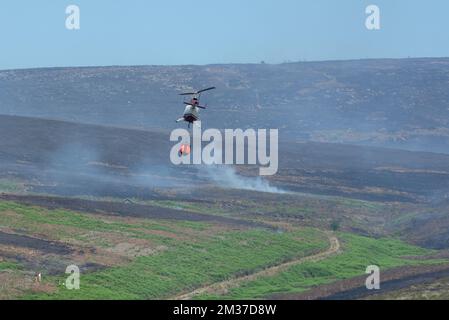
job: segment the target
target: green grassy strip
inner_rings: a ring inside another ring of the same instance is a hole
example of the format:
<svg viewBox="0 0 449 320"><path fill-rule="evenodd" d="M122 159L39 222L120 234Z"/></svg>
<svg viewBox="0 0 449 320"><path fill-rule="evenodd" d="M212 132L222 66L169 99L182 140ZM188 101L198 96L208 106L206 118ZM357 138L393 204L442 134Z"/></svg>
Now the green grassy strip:
<svg viewBox="0 0 449 320"><path fill-rule="evenodd" d="M432 251L410 245L394 239L374 239L340 232L339 237L343 244L344 252L340 254L318 262L309 262L294 266L287 270L271 277L262 277L256 280L244 283L239 287L231 289L228 295L224 296L208 295L202 295L197 299L246 299L263 298L276 293L296 293L303 292L315 286L332 283L338 280L348 279L365 274L368 265L378 265L382 271L393 267L410 265L438 263L442 260L422 261L403 258L407 256L420 256L432 253Z"/></svg>
<svg viewBox="0 0 449 320"><path fill-rule="evenodd" d="M328 241L323 233L312 229L305 229L299 232L285 233L275 233L265 230L235 231L215 236L208 242L182 244L152 256L140 257L128 265L120 267L116 267L86 275L81 277L81 289L77 291L70 291L62 287L54 294L28 295L24 298L41 299L149 299L166 298L186 290L192 290L199 286L221 281L234 276L247 274L290 259L309 255L318 251L325 250L328 246ZM61 278L52 279L56 283L65 281Z"/></svg>
<svg viewBox="0 0 449 320"><path fill-rule="evenodd" d="M0 271L4 271L8 270L12 271L16 270L20 270L23 268L18 263L7 261L0 261Z"/></svg>
<svg viewBox="0 0 449 320"><path fill-rule="evenodd" d="M16 229L33 232L39 232L39 225L44 224L69 227L73 227L88 231L105 232L116 232L138 238L160 241L162 243L170 242L170 239L157 235L147 233L144 231L163 231L178 234L180 233L179 228L183 229L188 228L194 230L203 230L207 228L207 224L199 222L170 221L170 227L161 223L150 221L144 221L138 224L110 221L105 221L98 216L59 209L51 210L34 206L29 206L7 201L0 201L0 226L7 226ZM6 211L12 211L22 216L21 219L11 219L1 213ZM58 235L56 230L54 235Z"/></svg>

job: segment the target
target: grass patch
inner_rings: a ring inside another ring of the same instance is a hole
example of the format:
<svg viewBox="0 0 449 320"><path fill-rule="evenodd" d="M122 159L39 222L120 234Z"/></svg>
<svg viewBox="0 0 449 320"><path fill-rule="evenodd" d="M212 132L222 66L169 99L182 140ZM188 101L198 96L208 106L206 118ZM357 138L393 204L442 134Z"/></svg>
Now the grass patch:
<svg viewBox="0 0 449 320"><path fill-rule="evenodd" d="M0 204L0 212L13 212L18 215L18 218L12 219L6 215L0 215L0 226L5 226L31 233L35 232L39 233L42 225L51 225L55 226L76 228L82 231L109 232L118 233L132 237L150 240L166 244L172 240L156 234L150 234L151 231L159 231L168 232L174 234L182 234L189 229L193 231L203 230L207 229L208 224L200 222L174 221L161 221L142 219L136 219L131 222L121 221L119 217L110 217L85 213L80 213L72 211L60 209L50 210L44 208L33 206L29 206L3 200ZM64 229L59 230L55 229L51 236L61 238L75 238L79 235L73 234L68 235L64 234Z"/></svg>
<svg viewBox="0 0 449 320"><path fill-rule="evenodd" d="M339 255L317 262L309 262L294 266L288 270L271 277L263 277L254 281L244 283L239 287L231 289L228 295L224 296L206 295L200 296L199 299L246 299L263 298L275 293L296 293L303 292L315 286L319 285L328 284L333 282L358 276L365 274L366 266L373 265L377 265L383 270L399 266L436 263L441 262L441 260L428 261L422 261L407 259L402 257L409 256L420 256L432 253L432 251L407 244L397 240L391 239L375 239L344 233L339 233L339 237L343 245L344 252Z"/></svg>
<svg viewBox="0 0 449 320"><path fill-rule="evenodd" d="M327 248L328 244L326 236L321 232L311 229L304 229L296 232L280 233L275 233L265 230L236 231L215 235L208 241L193 243L184 243L168 249L152 256L140 257L128 265L109 269L81 276L81 290L71 291L61 288L54 294L27 295L26 298L39 299L150 299L167 298L180 292L192 290L198 287L236 276L248 274L291 259L309 255ZM53 283L63 282L64 277L52 279Z"/></svg>
<svg viewBox="0 0 449 320"><path fill-rule="evenodd" d="M0 261L0 271L4 271L9 270L11 271L20 270L22 269L20 265L19 264L15 262L5 261Z"/></svg>
<svg viewBox="0 0 449 320"><path fill-rule="evenodd" d="M25 191L24 190L24 184L17 181L1 178L0 181L0 191L3 192L16 193Z"/></svg>
<svg viewBox="0 0 449 320"><path fill-rule="evenodd" d="M361 200L352 199L346 198L338 198L340 199L336 201L343 206L354 208L364 208L375 211L378 211L383 209L385 205L381 203L372 202Z"/></svg>

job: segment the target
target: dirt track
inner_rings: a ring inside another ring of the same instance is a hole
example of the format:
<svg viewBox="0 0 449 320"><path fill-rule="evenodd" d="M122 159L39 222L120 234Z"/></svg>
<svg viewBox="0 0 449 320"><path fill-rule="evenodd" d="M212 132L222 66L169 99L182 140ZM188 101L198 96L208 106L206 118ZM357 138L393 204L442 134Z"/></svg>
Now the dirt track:
<svg viewBox="0 0 449 320"><path fill-rule="evenodd" d="M340 243L337 237L330 233L328 235L330 246L326 251L313 255L291 261L275 266L266 269L252 274L220 282L194 290L194 291L174 297L173 300L189 300L194 298L195 296L207 293L217 293L225 294L230 289L237 286L243 282L252 281L260 277L268 276L272 276L281 272L293 266L307 262L314 262L322 260L332 255L340 253Z"/></svg>

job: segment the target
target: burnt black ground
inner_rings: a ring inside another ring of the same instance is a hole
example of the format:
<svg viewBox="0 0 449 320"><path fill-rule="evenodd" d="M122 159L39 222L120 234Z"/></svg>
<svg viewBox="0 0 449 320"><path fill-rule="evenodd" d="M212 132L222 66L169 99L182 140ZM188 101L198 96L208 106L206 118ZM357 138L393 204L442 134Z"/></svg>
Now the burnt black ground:
<svg viewBox="0 0 449 320"><path fill-rule="evenodd" d="M400 279L396 279L382 282L380 290L367 290L366 287L360 287L353 289L337 293L324 298L321 300L352 300L363 299L371 296L372 295L380 295L410 287L416 285L424 284L428 283L449 277L449 269L439 271L431 272L405 277Z"/></svg>
<svg viewBox="0 0 449 320"><path fill-rule="evenodd" d="M56 119L76 122L138 128L170 129L180 126L174 122L183 111L182 97L177 94L186 90L214 85L218 89L206 94L203 101L210 107L200 115L207 126L213 128L280 128L282 140L312 139L316 141L351 143L449 153L449 134L446 129L449 124L448 98L449 58L412 58L408 59L380 59L312 62L298 62L278 64L229 64L198 66L131 66L55 68L12 70L0 71L0 113L4 114Z"/></svg>
<svg viewBox="0 0 449 320"><path fill-rule="evenodd" d="M60 243L53 242L23 235L7 233L0 231L0 244L10 246L14 246L23 247L29 249L38 250L45 253L63 255L67 255L73 252L71 248Z"/></svg>
<svg viewBox="0 0 449 320"><path fill-rule="evenodd" d="M134 197L150 200L157 195L151 190L157 188L191 188L212 184L204 175L203 168L173 166L169 160L169 153L174 144L169 141L169 133L161 131L144 131L20 117L0 116L0 177L12 178L17 177L27 181L30 191L70 196L85 195L123 197ZM280 166L278 175L268 178L272 184L287 190L328 195L339 195L375 201L406 201L413 202L436 198L443 200L449 193L449 155L420 152L411 152L391 149L316 143L291 143L281 142L279 154ZM241 173L254 176L258 173L249 168L241 168ZM367 189L376 189L375 193Z"/></svg>
<svg viewBox="0 0 449 320"><path fill-rule="evenodd" d="M263 228L273 230L277 230L269 225L242 219L230 218L214 215L209 215L191 212L184 210L178 210L147 205L143 205L126 202L98 201L93 201L81 199L45 196L38 196L4 195L0 195L0 200L8 201L12 201L23 204L33 206L38 206L50 209L66 209L75 211L86 212L93 214L97 213L102 214L116 214L116 215L151 219L206 222L225 224L230 226Z"/></svg>

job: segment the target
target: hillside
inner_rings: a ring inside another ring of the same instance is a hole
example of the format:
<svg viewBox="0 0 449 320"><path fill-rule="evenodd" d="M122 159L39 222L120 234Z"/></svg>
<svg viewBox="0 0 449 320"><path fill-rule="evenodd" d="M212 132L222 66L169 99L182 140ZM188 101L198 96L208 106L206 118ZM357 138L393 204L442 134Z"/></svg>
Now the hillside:
<svg viewBox="0 0 449 320"><path fill-rule="evenodd" d="M253 167L240 166L234 170L221 167L215 168L191 166L175 166L170 163L169 154L174 143L169 141L169 132L161 130L146 131L24 117L0 116L0 159L1 177L23 179L30 190L71 195L87 195L152 197L151 189L170 188L193 189L211 184L227 188L247 188L258 191L272 191L267 182L254 178L257 174ZM279 173L268 180L272 185L285 190L331 195L340 195L376 201L442 201L448 197L449 183L449 155L396 150L384 148L318 143L291 143L281 141L279 148Z"/></svg>
<svg viewBox="0 0 449 320"><path fill-rule="evenodd" d="M449 274L449 128L449 59L407 59L248 65L105 67L43 69L0 71L0 284L0 299L267 299L271 298L304 299L365 298L377 293L388 296L403 295L402 289L414 283L425 291L430 280L438 289ZM174 143L169 140L170 130L181 126L173 121L182 113L182 99L176 93L215 84L219 88L204 97L210 108L203 113L204 127L231 128L280 128L279 171L275 176L259 177L256 166L174 166L168 156ZM382 266L383 291L365 293L366 265ZM67 265L79 265L83 277L82 290L69 291L62 285ZM43 281L34 279L41 272Z"/></svg>
<svg viewBox="0 0 449 320"><path fill-rule="evenodd" d="M205 97L210 106L203 114L204 126L219 128L279 128L284 140L307 140L383 146L437 152L449 152L449 90L449 59L445 58L433 59L372 60L288 63L277 65L259 64L245 65L161 66L65 68L0 71L0 113L5 114L49 118L87 123L140 128L169 129L176 127L174 121L182 112L182 99L176 95L183 90L213 85L219 88Z"/></svg>

